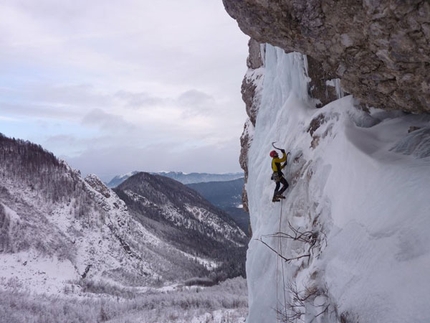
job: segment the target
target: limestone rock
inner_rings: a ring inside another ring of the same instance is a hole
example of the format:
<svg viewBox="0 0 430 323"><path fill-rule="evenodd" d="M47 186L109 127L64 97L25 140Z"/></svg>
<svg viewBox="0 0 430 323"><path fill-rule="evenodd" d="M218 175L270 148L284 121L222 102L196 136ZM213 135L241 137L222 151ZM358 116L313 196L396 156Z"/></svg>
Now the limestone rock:
<svg viewBox="0 0 430 323"><path fill-rule="evenodd" d="M259 104L259 98L256 94L257 88L257 84L256 80L263 76L258 72L263 66L262 50L264 52L264 46L251 38L248 44L249 50L249 55L247 61L248 72L243 79L241 91L243 100L246 106L246 112L252 123L255 127L256 118L258 110Z"/></svg>
<svg viewBox="0 0 430 323"><path fill-rule="evenodd" d="M241 145L241 150L239 159L240 167L244 170L245 178L245 183L247 182L248 174L248 166L247 162L248 158L248 151L251 144L259 106L260 104L260 99L258 85L262 83L264 64L263 60L264 46L258 42L251 38L248 44L249 48L249 55L247 61L248 71L243 80L241 92L242 92L242 98L245 103L247 113L249 118L245 124L243 132L240 139ZM246 212L249 212L247 196L245 188L244 188L242 196L243 207Z"/></svg>
<svg viewBox="0 0 430 323"><path fill-rule="evenodd" d="M414 113L430 112L430 4L428 0L262 0L223 0L226 10L238 23L243 32L251 36L256 42L267 43L283 48L286 52L295 51L308 55L315 63L313 68L321 68L328 77L341 79L342 88L353 95L363 103L381 108L401 110Z"/></svg>

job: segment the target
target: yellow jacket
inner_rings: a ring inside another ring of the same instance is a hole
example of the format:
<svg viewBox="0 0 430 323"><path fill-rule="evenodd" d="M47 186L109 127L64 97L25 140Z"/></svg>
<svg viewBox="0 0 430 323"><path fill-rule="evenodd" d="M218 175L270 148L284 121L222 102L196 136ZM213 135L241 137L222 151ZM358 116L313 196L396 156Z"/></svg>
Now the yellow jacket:
<svg viewBox="0 0 430 323"><path fill-rule="evenodd" d="M283 165L280 164L287 161L287 155L284 151L283 154L284 155L280 158L278 157L274 157L272 160L272 168L273 172L275 172L279 174L282 174L282 169L286 164L286 163Z"/></svg>

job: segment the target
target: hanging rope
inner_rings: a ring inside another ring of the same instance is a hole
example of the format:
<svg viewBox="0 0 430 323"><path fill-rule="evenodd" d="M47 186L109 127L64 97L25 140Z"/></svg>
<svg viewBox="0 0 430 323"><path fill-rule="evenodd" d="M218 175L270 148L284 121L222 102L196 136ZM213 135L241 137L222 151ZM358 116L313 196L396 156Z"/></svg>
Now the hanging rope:
<svg viewBox="0 0 430 323"><path fill-rule="evenodd" d="M279 299L279 275L280 257L277 257L276 278L276 308L277 318L277 322L281 322L281 313L282 313L279 308L280 304ZM282 202L281 204L279 218L279 226L278 231L279 233L280 229L282 221ZM280 244L278 243L278 249L277 253L279 254L281 249L280 246ZM277 241L280 242L280 239Z"/></svg>
<svg viewBox="0 0 430 323"><path fill-rule="evenodd" d="M282 239L278 239L278 247L277 254L282 256L278 257L277 258L276 282L277 316L277 321L280 322L281 318L283 323L284 321L283 317L286 313L285 311L287 307L286 283L285 280L285 261L283 261L282 252ZM282 202L281 204L279 218L278 232L281 232L282 226L283 204ZM279 287L282 281L282 291L279 291ZM282 277L280 279L279 274L281 272ZM279 301L283 298L283 304ZM282 309L278 308L282 304Z"/></svg>
<svg viewBox="0 0 430 323"><path fill-rule="evenodd" d="M286 292L287 292L285 280L285 261L282 261L280 260L282 259L278 259L278 261L281 261L281 270L282 278L282 292L284 300L284 305L283 312L284 314L287 307L287 296ZM279 226L278 231L281 232L282 228L282 219L283 215L282 206L283 202L281 205L281 214L279 218ZM278 239L279 251L282 255L282 239Z"/></svg>
<svg viewBox="0 0 430 323"><path fill-rule="evenodd" d="M283 203L279 203L281 204L279 218L278 233L272 234L264 235L256 239L256 240L261 242L277 255L276 260L277 260L276 267L275 281L276 299L276 304L277 322L286 322L288 314L289 303L288 300L288 294L285 271L286 269L285 267L290 261L299 259L305 257L311 256L307 254L296 257L290 258L285 257L282 253L283 249L282 241L287 241L290 239L284 239L283 240L284 236L293 240L297 240L292 236L281 231L282 225ZM264 237L278 238L278 244L274 243L273 247L262 239ZM282 283L282 289L280 292L279 288ZM281 273L282 277L278 277ZM288 222L291 229L291 224ZM281 302L283 297L283 303Z"/></svg>

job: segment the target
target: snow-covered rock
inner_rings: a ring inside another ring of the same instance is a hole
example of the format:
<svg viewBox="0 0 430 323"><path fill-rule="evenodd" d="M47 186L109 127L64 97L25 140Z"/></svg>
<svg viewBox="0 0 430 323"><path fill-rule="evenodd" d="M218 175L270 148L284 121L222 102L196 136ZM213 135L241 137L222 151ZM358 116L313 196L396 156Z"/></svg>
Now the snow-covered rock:
<svg viewBox="0 0 430 323"><path fill-rule="evenodd" d="M364 110L356 107L353 96L342 97L320 109L315 108L316 102L308 97L308 82L306 57L298 53L285 53L282 49L265 45L264 77L257 117L247 161L248 181L246 185L253 235L248 251L247 262L250 312L247 323L279 322L376 322L380 323L429 322L430 282L427 276L430 269L430 199L429 171L430 167L429 116L388 112L372 108ZM275 183L270 180L271 172L269 152L273 141L290 152L285 173L290 186L286 193L286 199L279 203L271 203Z"/></svg>

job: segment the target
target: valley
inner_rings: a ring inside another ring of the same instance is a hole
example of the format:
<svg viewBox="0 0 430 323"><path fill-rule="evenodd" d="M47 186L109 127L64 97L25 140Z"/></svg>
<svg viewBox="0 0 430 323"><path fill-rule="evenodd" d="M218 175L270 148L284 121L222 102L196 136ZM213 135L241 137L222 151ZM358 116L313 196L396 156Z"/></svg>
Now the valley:
<svg viewBox="0 0 430 323"><path fill-rule="evenodd" d="M0 259L0 276L2 300L0 304L0 322L132 322L145 317L145 322L190 322L191 317L204 322L220 322L226 317L236 317L234 322L240 322L246 315L246 303L245 257L248 240L245 234L227 214L210 203L195 191L168 177L140 172L128 178L112 191L93 174L85 177L39 145L1 135L0 140Z"/></svg>

